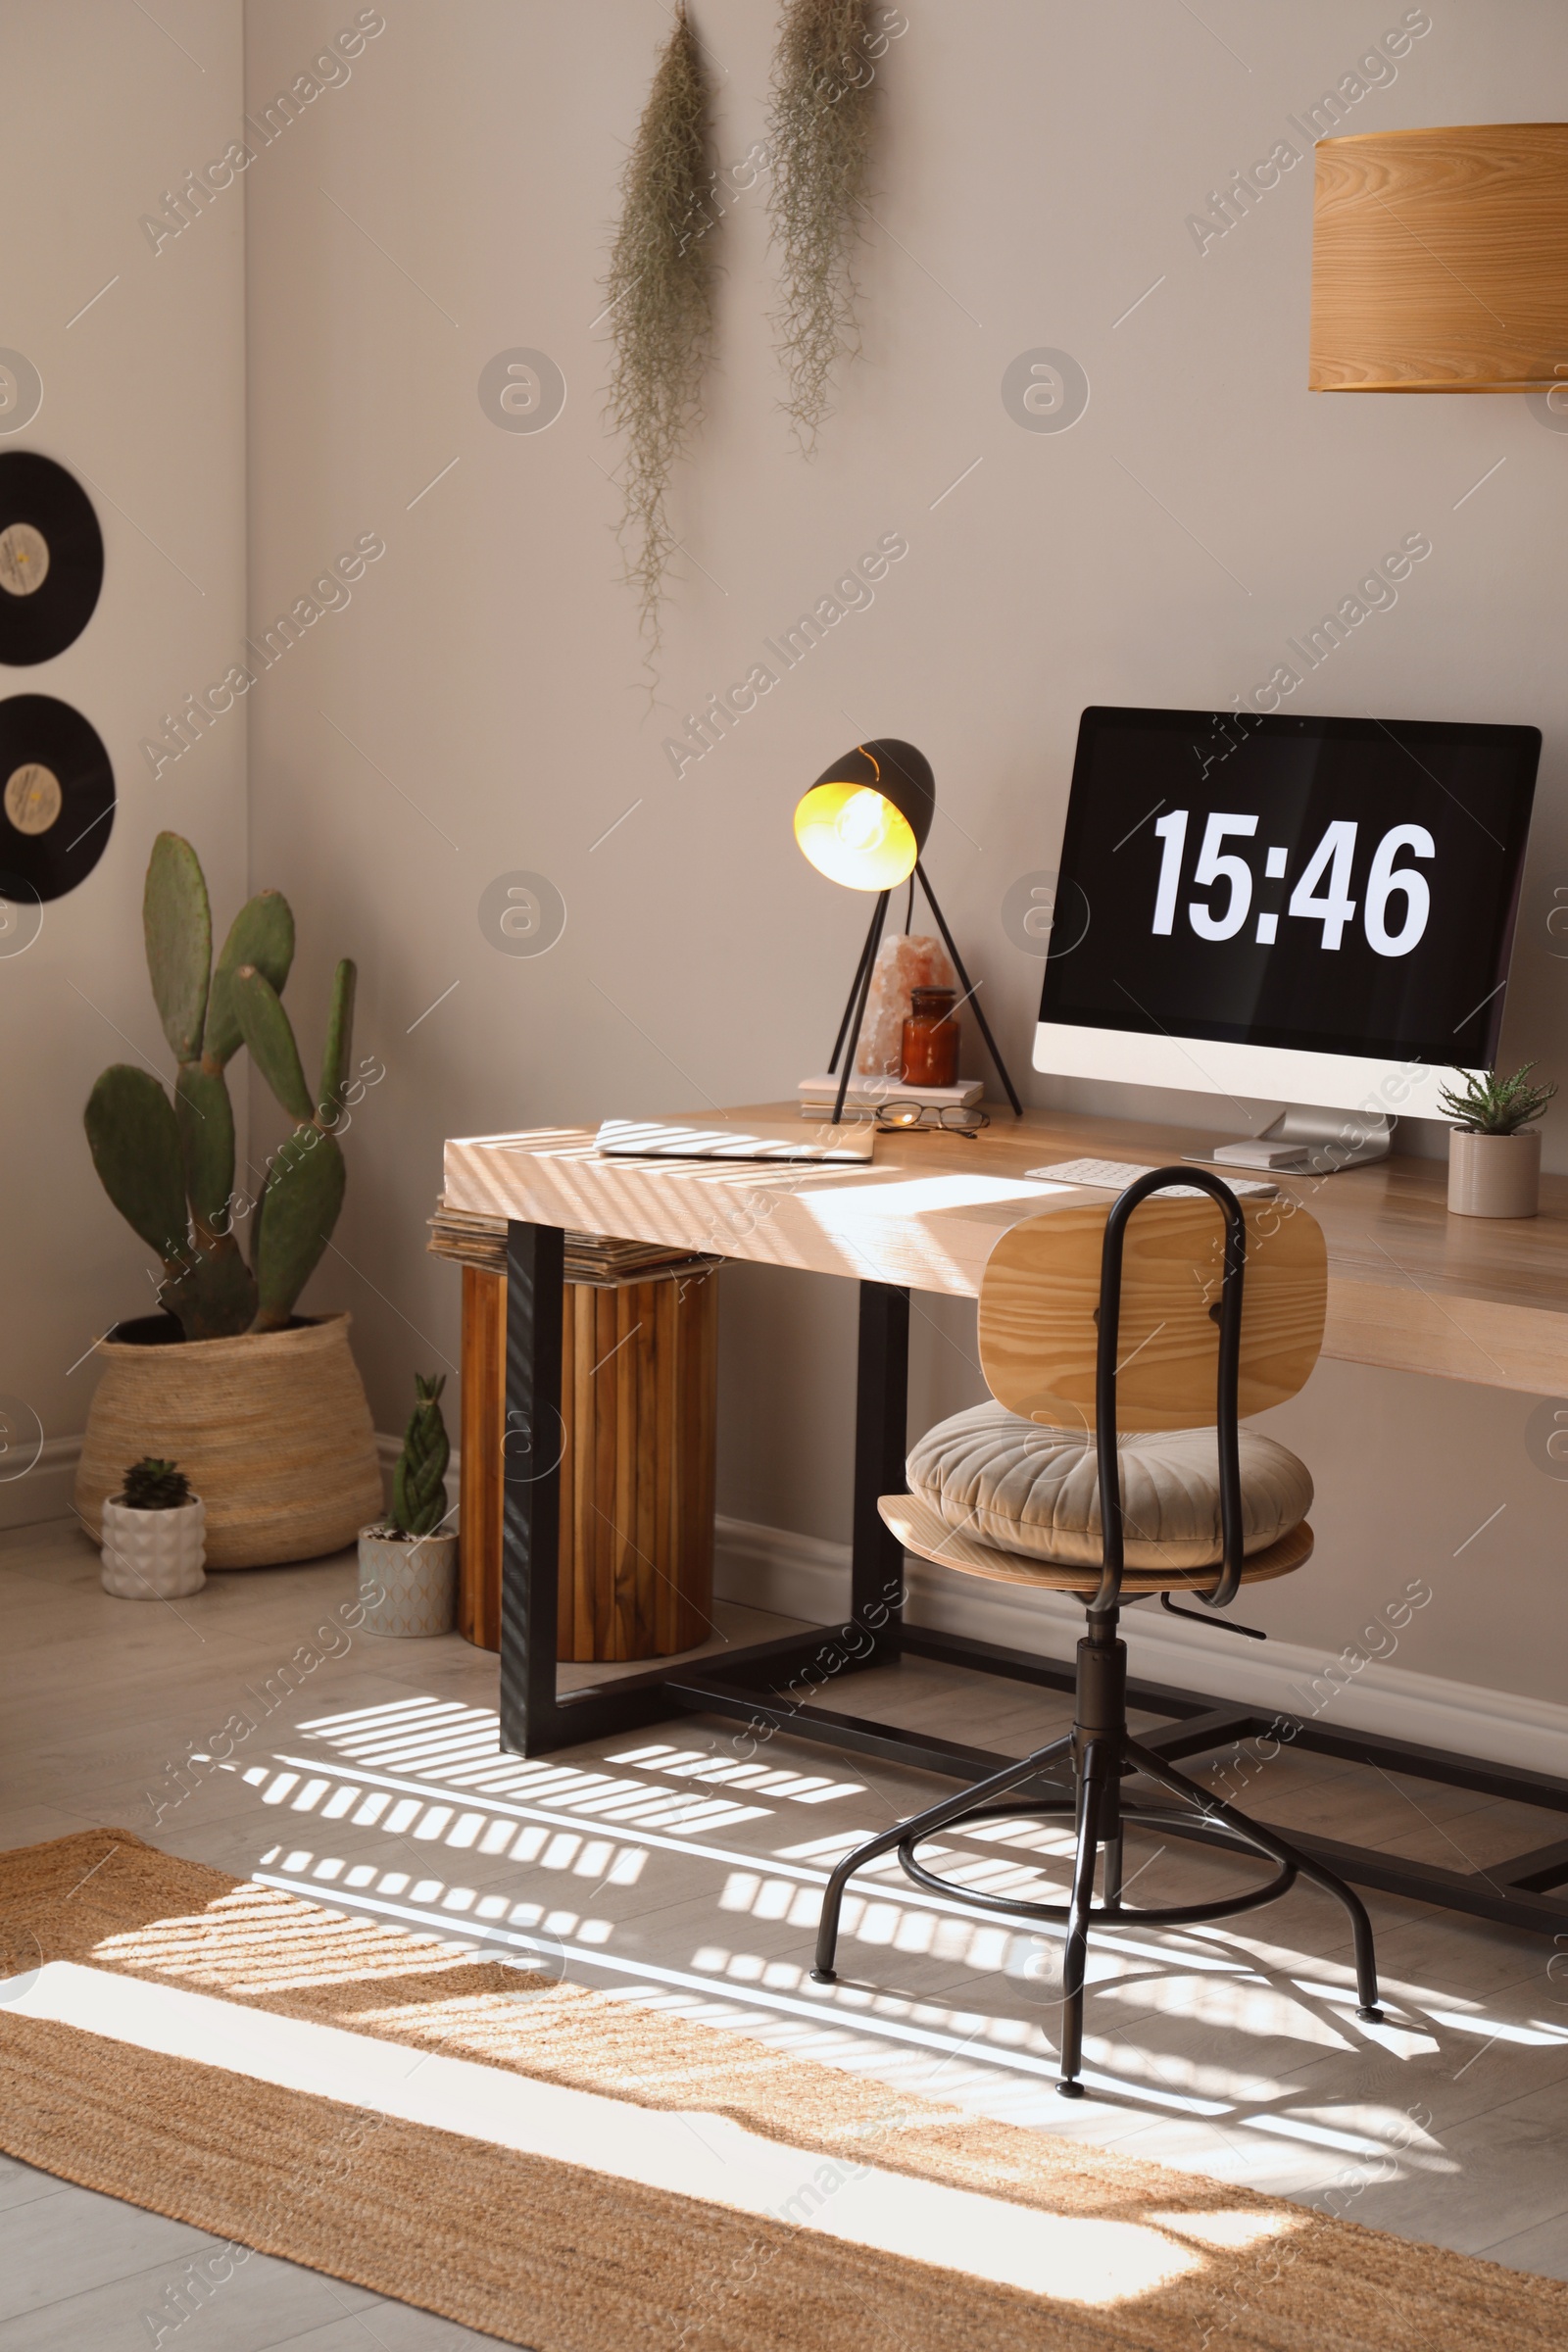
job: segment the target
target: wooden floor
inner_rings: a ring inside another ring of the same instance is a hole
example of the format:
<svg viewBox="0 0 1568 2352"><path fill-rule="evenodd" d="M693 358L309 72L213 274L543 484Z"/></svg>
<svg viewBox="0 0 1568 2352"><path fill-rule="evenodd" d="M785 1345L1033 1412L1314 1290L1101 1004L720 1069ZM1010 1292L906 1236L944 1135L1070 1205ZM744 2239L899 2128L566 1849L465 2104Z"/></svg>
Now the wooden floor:
<svg viewBox="0 0 1568 2352"><path fill-rule="evenodd" d="M352 1560L218 1577L194 1599L165 1605L119 1602L101 1592L95 1552L72 1522L0 1536L0 1846L29 1843L89 1825L122 1825L164 1847L339 1905L453 1933L528 1935L572 1978L1047 2132L1108 2144L1309 2202L1334 2188L1334 2207L1368 2225L1568 2278L1568 1961L1537 1938L1373 1897L1389 2025L1356 2023L1342 1911L1308 1887L1253 1918L1207 1929L1105 1935L1093 1949L1084 2101L1067 2106L1053 2093L1060 1937L967 1914L880 1869L847 1907L840 1986L812 1988L807 1975L823 1868L851 1842L930 1801L949 1787L779 1737L760 1746L716 1719L693 1718L528 1764L498 1752L495 1659L462 1642L314 1638L355 1587ZM128 2352L152 2342L170 2290L209 2241L201 2233L0 2160L0 2352ZM1283 1755L1231 1794L1278 1822L1471 1866L1551 1834L1550 1817L1313 1757ZM426 2352L487 2339L287 2264L252 2257L190 2325L203 2352ZM1065 1724L1058 1699L914 1660L833 1689L816 1699L1022 1754ZM1060 1894L1059 1831L1004 1823L998 1835L948 1838L946 1868L992 1891ZM1167 1902L1241 1884L1248 1865L1131 1834L1135 1897ZM715 1648L786 1629L785 1621L723 1606ZM208 1742L232 1716L251 1726L218 1765Z"/></svg>

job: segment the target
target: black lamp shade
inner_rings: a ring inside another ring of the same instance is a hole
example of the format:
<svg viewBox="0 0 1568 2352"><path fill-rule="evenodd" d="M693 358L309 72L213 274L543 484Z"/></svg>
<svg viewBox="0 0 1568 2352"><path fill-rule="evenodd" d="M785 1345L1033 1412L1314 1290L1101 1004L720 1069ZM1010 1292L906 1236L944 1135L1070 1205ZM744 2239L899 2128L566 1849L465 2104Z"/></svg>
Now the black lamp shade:
<svg viewBox="0 0 1568 2352"><path fill-rule="evenodd" d="M911 874L928 837L935 807L934 775L929 762L915 747L896 739L878 739L858 745L827 768L800 801L794 816L795 835L802 852L820 872L846 887L878 892L893 888Z"/></svg>

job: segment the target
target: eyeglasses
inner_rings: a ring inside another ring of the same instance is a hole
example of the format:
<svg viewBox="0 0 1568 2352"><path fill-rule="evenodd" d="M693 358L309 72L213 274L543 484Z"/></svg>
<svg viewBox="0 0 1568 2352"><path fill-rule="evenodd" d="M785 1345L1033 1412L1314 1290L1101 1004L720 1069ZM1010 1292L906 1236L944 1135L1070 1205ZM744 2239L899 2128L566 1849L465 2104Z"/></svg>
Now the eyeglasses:
<svg viewBox="0 0 1568 2352"><path fill-rule="evenodd" d="M894 1132L938 1129L971 1138L990 1124L989 1115L976 1106L955 1105L933 1105L911 1101L890 1101L877 1105L875 1124L880 1132Z"/></svg>

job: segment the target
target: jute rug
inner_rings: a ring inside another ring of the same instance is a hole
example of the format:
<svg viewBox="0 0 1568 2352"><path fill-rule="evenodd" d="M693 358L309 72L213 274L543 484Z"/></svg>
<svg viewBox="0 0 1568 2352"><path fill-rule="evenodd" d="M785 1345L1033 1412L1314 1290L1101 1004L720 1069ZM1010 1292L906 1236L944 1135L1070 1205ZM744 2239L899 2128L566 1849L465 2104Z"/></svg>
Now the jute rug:
<svg viewBox="0 0 1568 2352"><path fill-rule="evenodd" d="M164 1855L128 1833L105 1829L0 1857L0 2147L53 2174L543 2352L1556 2352L1568 2338L1568 2286L1404 2241L1280 2201L1003 2125L583 1987L520 1978L516 1970Z"/></svg>

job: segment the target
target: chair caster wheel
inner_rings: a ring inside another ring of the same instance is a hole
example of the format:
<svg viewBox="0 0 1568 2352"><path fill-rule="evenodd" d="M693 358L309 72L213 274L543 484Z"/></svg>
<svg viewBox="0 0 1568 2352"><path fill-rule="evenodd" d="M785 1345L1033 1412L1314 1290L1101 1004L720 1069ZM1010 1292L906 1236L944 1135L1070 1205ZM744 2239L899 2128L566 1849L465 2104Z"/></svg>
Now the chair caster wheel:
<svg viewBox="0 0 1568 2352"><path fill-rule="evenodd" d="M1062 2079L1055 2083L1056 2092L1065 2098L1082 2098L1085 2094L1083 2084L1075 2080Z"/></svg>
<svg viewBox="0 0 1568 2352"><path fill-rule="evenodd" d="M1356 2013L1359 2020L1369 2023L1386 2023L1385 2014L1382 2008L1378 2006L1360 2008Z"/></svg>
<svg viewBox="0 0 1568 2352"><path fill-rule="evenodd" d="M830 1984L837 1982L836 1970L830 1969L825 1970L813 1968L809 1973L811 1982L822 1984Z"/></svg>

